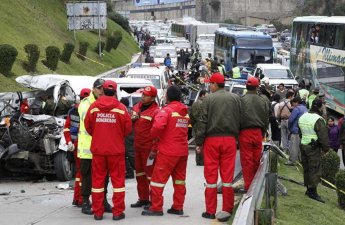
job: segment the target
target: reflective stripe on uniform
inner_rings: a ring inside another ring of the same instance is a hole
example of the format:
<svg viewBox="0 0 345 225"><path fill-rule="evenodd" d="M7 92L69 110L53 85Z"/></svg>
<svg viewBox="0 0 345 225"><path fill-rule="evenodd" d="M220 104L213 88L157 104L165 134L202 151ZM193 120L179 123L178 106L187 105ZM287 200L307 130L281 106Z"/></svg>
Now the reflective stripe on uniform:
<svg viewBox="0 0 345 225"><path fill-rule="evenodd" d="M93 108L90 112L91 114L95 112L99 112L100 110L97 108Z"/></svg>
<svg viewBox="0 0 345 225"><path fill-rule="evenodd" d="M63 131L64 132L70 131L70 129L68 128L64 128Z"/></svg>
<svg viewBox="0 0 345 225"><path fill-rule="evenodd" d="M206 184L206 187L209 188L217 188L217 184Z"/></svg>
<svg viewBox="0 0 345 225"><path fill-rule="evenodd" d="M177 185L184 185L187 183L183 180L175 180L174 184L175 183Z"/></svg>
<svg viewBox="0 0 345 225"><path fill-rule="evenodd" d="M75 181L80 181L80 178L75 178Z"/></svg>
<svg viewBox="0 0 345 225"><path fill-rule="evenodd" d="M111 110L110 111L110 112L114 112L124 115L125 113L125 111L115 108Z"/></svg>
<svg viewBox="0 0 345 225"><path fill-rule="evenodd" d="M93 189L92 187L91 192L96 193L100 193L104 192L104 188L98 188L100 189L94 188Z"/></svg>
<svg viewBox="0 0 345 225"><path fill-rule="evenodd" d="M139 117L150 121L152 120L152 117L146 116L141 116Z"/></svg>
<svg viewBox="0 0 345 225"><path fill-rule="evenodd" d="M156 187L160 187L162 188L166 185L164 184L155 182L151 181L150 184L151 186Z"/></svg>
<svg viewBox="0 0 345 225"><path fill-rule="evenodd" d="M113 189L114 193L125 192L125 187L121 188L115 188Z"/></svg>
<svg viewBox="0 0 345 225"><path fill-rule="evenodd" d="M143 176L147 174L144 172L139 172L141 173L136 173L136 177Z"/></svg>
<svg viewBox="0 0 345 225"><path fill-rule="evenodd" d="M225 187L231 187L231 183L222 183L222 186Z"/></svg>
<svg viewBox="0 0 345 225"><path fill-rule="evenodd" d="M172 112L171 116L174 117L182 117L190 119L188 118L190 118L188 114L186 116L182 116L177 112Z"/></svg>

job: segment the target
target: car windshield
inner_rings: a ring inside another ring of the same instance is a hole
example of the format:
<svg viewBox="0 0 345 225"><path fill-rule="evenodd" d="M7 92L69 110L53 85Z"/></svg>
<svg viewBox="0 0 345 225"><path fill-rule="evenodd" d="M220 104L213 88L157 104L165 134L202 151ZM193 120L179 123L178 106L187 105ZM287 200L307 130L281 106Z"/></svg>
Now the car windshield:
<svg viewBox="0 0 345 225"><path fill-rule="evenodd" d="M169 52L171 58L175 58L176 57L176 53L175 49L156 49L155 52L155 58L165 58Z"/></svg>
<svg viewBox="0 0 345 225"><path fill-rule="evenodd" d="M160 77L158 76L153 75L149 75L133 74L128 74L127 76L130 78L139 78L148 80L152 82L153 84L157 89L161 89Z"/></svg>
<svg viewBox="0 0 345 225"><path fill-rule="evenodd" d="M264 72L265 77L279 79L293 79L293 76L290 70L286 69L265 69Z"/></svg>
<svg viewBox="0 0 345 225"><path fill-rule="evenodd" d="M253 65L257 63L268 63L272 62L273 59L272 58L271 50L262 50L244 49L238 49L237 52L237 64L240 64Z"/></svg>

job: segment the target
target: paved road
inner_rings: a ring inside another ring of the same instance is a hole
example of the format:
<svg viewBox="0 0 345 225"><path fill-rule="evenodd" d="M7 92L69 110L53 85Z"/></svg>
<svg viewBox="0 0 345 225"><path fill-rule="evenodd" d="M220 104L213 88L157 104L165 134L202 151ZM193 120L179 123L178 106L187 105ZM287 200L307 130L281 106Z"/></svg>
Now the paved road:
<svg viewBox="0 0 345 225"><path fill-rule="evenodd" d="M80 209L71 205L73 190L60 190L55 187L61 182L44 182L40 183L11 181L0 181L0 193L11 191L10 195L0 196L0 224L23 225L31 225L35 224L50 225L68 225L83 224L83 225L94 224L145 225L208 225L223 224L213 220L206 220L201 217L201 213L205 210L204 201L204 188L203 167L199 167L195 166L195 155L191 152L188 163L187 172L187 193L184 210L185 216L176 216L165 213L164 217L145 217L141 216L141 209L133 209L128 206L137 200L136 187L136 183L134 179L126 180L126 219L122 221L112 221L112 214L105 214L103 221L95 221L92 216L85 215L80 213ZM164 212L172 205L172 185L170 180L165 189L164 196ZM220 210L221 198L218 194L218 208ZM20 192L25 189L25 193ZM111 202L110 197L108 197L109 202ZM108 189L111 190L111 184Z"/></svg>

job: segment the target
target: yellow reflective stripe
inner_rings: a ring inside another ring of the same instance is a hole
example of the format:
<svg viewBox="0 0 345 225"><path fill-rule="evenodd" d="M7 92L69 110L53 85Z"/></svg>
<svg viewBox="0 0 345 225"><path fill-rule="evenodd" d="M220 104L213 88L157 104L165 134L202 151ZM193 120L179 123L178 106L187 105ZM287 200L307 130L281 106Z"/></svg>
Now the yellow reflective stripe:
<svg viewBox="0 0 345 225"><path fill-rule="evenodd" d="M172 112L172 117L181 117L181 115L180 114L176 112Z"/></svg>
<svg viewBox="0 0 345 225"><path fill-rule="evenodd" d="M125 192L125 187L121 188L115 188L113 189L114 193Z"/></svg>
<svg viewBox="0 0 345 225"><path fill-rule="evenodd" d="M189 119L190 118L188 114L184 117L187 118Z"/></svg>
<svg viewBox="0 0 345 225"><path fill-rule="evenodd" d="M231 183L222 183L222 186L225 187L231 187Z"/></svg>
<svg viewBox="0 0 345 225"><path fill-rule="evenodd" d="M141 116L139 117L150 121L152 120L152 117L146 116Z"/></svg>
<svg viewBox="0 0 345 225"><path fill-rule="evenodd" d="M164 184L155 182L151 181L150 184L151 186L156 187L160 187L162 188L166 185Z"/></svg>
<svg viewBox="0 0 345 225"><path fill-rule="evenodd" d="M187 126L190 128L193 126L190 124Z"/></svg>
<svg viewBox="0 0 345 225"><path fill-rule="evenodd" d="M98 112L101 111L97 108L95 108L91 110L90 113Z"/></svg>
<svg viewBox="0 0 345 225"><path fill-rule="evenodd" d="M124 115L125 113L125 111L115 108L111 110L110 111L110 112L114 112Z"/></svg>
<svg viewBox="0 0 345 225"><path fill-rule="evenodd" d="M94 188L93 189L92 187L91 192L98 193L100 193L104 192L104 188L98 188L100 189Z"/></svg>
<svg viewBox="0 0 345 225"><path fill-rule="evenodd" d="M70 131L70 129L69 128L65 128L64 127L63 132Z"/></svg>
<svg viewBox="0 0 345 225"><path fill-rule="evenodd" d="M206 187L209 188L217 188L217 184L206 184Z"/></svg>
<svg viewBox="0 0 345 225"><path fill-rule="evenodd" d="M75 178L75 181L80 181L80 178Z"/></svg>
<svg viewBox="0 0 345 225"><path fill-rule="evenodd" d="M147 174L144 172L139 172L141 173L136 173L136 177L143 176Z"/></svg>
<svg viewBox="0 0 345 225"><path fill-rule="evenodd" d="M183 180L175 180L175 182L174 183L178 185L184 185L187 183Z"/></svg>

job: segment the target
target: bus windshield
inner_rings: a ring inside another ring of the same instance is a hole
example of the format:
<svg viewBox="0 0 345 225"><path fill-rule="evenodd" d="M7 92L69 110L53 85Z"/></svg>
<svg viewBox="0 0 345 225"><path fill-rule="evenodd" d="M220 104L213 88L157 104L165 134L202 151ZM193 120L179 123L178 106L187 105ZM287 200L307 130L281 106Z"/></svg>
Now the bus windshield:
<svg viewBox="0 0 345 225"><path fill-rule="evenodd" d="M272 55L271 50L263 50L245 49L237 49L237 64L242 64L251 65L259 63L268 63L272 62Z"/></svg>
<svg viewBox="0 0 345 225"><path fill-rule="evenodd" d="M240 38L236 40L236 42L237 46L244 47L272 47L272 39L261 39L255 38L257 39L247 38Z"/></svg>

